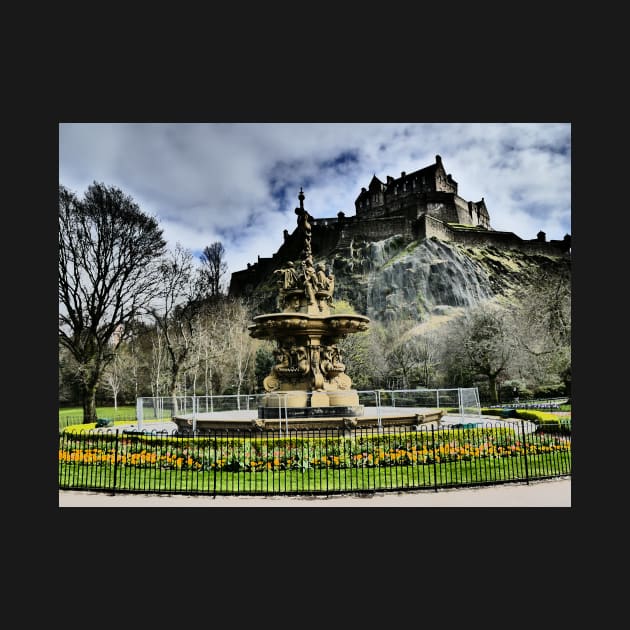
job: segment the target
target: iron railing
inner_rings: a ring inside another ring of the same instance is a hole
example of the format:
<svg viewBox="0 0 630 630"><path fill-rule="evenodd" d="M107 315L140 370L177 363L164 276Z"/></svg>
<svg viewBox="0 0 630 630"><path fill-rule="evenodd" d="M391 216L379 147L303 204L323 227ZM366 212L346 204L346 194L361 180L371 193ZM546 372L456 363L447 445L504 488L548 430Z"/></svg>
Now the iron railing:
<svg viewBox="0 0 630 630"><path fill-rule="evenodd" d="M59 489L178 494L225 495L330 494L433 489L529 481L572 475L571 435L527 431L525 421L518 421L507 427L476 422L455 427L404 427L304 430L290 429L283 434L252 430L218 430L210 434L196 435L126 432L118 429L59 433Z"/></svg>

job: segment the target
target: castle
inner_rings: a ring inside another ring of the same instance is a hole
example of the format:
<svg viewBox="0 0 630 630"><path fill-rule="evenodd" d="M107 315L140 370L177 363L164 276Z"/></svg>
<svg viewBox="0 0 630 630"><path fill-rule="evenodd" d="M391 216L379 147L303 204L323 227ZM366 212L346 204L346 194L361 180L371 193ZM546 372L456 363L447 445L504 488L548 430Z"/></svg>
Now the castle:
<svg viewBox="0 0 630 630"><path fill-rule="evenodd" d="M411 173L402 172L399 178L387 177L385 183L374 175L367 188L362 188L355 202L355 216L346 216L344 212L338 212L337 217L312 219L312 252L314 257L350 253L357 244L382 240L399 234L405 242L435 237L443 241L462 243L473 247L491 245L501 249L516 249L527 253L549 255L568 255L570 251L570 235L565 235L564 239L547 241L544 232L539 232L536 239L525 241L512 232L496 231L491 228L489 214L483 197L477 202L467 201L458 195L458 184L445 169L440 156L436 155L435 163ZM272 258L259 258L255 264L248 264L247 269L232 273L229 291L230 295L247 295L283 263L298 259L300 252L300 240L297 228L292 234L284 229L284 241Z"/></svg>

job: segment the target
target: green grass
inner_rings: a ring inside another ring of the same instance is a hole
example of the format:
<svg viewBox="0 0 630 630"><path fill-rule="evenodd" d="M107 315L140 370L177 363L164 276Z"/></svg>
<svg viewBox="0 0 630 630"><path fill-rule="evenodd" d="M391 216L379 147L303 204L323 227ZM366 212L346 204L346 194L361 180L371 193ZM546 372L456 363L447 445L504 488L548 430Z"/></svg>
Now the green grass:
<svg viewBox="0 0 630 630"><path fill-rule="evenodd" d="M97 417L102 418L111 418L115 421L136 421L136 407L131 406L118 406L117 410L113 406L105 407L96 407ZM65 429L66 427L74 425L81 425L83 422L83 411L82 407L67 408L59 409L59 430ZM93 428L94 424L89 425L85 425L86 429L89 426Z"/></svg>
<svg viewBox="0 0 630 630"><path fill-rule="evenodd" d="M113 406L105 407L97 407L96 409L98 417L105 417L112 418L115 420L126 420L130 418L135 419L136 413L136 407L132 405L127 406L118 406L117 410ZM75 419L83 417L83 411L82 407L74 407L70 408L59 409L59 420L71 418Z"/></svg>

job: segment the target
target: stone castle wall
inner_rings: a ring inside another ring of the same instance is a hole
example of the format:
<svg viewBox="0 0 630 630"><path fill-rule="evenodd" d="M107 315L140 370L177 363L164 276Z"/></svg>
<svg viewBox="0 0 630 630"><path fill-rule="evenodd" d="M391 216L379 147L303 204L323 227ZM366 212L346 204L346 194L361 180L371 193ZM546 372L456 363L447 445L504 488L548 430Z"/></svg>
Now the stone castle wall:
<svg viewBox="0 0 630 630"><path fill-rule="evenodd" d="M418 233L420 238L429 238L434 237L444 241L452 241L452 232L445 223L431 216L426 215L420 218Z"/></svg>
<svg viewBox="0 0 630 630"><path fill-rule="evenodd" d="M546 241L537 239L533 240L524 240L511 232L475 229L469 230L454 228L430 216L423 216L419 223L419 233L426 238L434 237L443 241L460 243L472 247L494 246L500 249L517 250L528 254L555 255L559 256L568 254L570 247L570 239Z"/></svg>
<svg viewBox="0 0 630 630"><path fill-rule="evenodd" d="M393 216L378 218L360 219L355 216L321 219L315 220L312 231L313 256L323 258L335 251L349 251L351 243L361 241L381 241L400 233L406 242L434 237L442 241L459 243L471 247L492 246L502 249L518 250L524 253L559 256L568 254L570 250L570 237L560 240L524 240L511 232L477 229L465 229L449 226L447 222L435 216L425 214L414 220L408 216ZM286 232L284 242L271 258L260 258L246 269L232 273L229 294L234 295L247 294L262 282L269 279L273 271L290 260L298 261L301 243L296 229L291 235ZM454 223L466 224L470 209L457 206L461 214L453 219ZM440 216L446 216L452 219L450 208L445 207L442 213L438 204L431 211Z"/></svg>
<svg viewBox="0 0 630 630"><path fill-rule="evenodd" d="M413 222L404 216L389 216L391 217L375 218L366 220L347 222L344 226L343 231L344 241L349 239L371 241L379 241L388 238L394 234L402 234L405 239L410 241L416 238Z"/></svg>

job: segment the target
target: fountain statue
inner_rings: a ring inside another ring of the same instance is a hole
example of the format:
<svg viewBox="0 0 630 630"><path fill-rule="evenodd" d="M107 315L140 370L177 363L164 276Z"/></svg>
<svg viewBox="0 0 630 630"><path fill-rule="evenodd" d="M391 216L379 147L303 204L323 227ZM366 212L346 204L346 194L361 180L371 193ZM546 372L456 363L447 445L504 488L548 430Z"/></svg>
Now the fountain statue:
<svg viewBox="0 0 630 630"><path fill-rule="evenodd" d="M263 381L265 394L258 410L259 418L279 418L279 409L288 418L356 417L363 414L357 391L352 388L352 381L345 368L338 343L347 335L367 330L370 319L361 315L330 313L333 308L334 276L324 262L314 263L311 245L312 218L304 207L304 193L300 188L299 207L295 209L298 228L303 244L300 260L288 262L284 268L276 269L272 274L277 277L277 312L255 316L248 332L253 338L275 341L273 368Z"/></svg>

